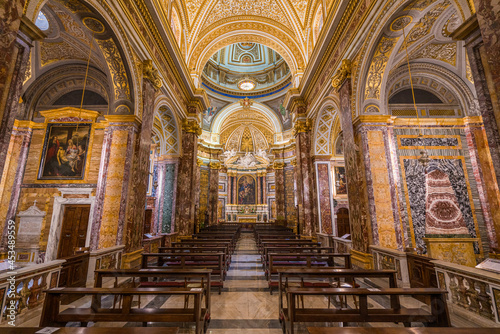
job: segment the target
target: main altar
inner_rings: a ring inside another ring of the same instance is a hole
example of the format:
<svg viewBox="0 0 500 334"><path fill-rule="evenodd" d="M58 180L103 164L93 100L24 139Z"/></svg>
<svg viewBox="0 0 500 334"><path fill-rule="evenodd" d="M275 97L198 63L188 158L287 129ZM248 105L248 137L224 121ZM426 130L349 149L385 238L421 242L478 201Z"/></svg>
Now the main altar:
<svg viewBox="0 0 500 334"><path fill-rule="evenodd" d="M253 223L263 223L268 221L268 205L263 204L255 205L249 205L228 204L226 207L226 216L228 222Z"/></svg>
<svg viewBox="0 0 500 334"><path fill-rule="evenodd" d="M224 163L227 169L228 181L228 203L225 207L226 219L227 222L249 223L263 223L269 221L269 215L268 206L266 202L266 184L267 168L270 162L267 153L264 149L260 149L255 152L237 153L236 149L224 153L225 156Z"/></svg>

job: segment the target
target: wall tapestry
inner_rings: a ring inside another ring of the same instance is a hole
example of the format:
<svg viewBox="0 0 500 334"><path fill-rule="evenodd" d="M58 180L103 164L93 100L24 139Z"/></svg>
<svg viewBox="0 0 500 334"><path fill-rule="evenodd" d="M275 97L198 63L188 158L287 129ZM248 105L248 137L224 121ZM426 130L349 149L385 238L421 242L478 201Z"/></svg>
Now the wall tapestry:
<svg viewBox="0 0 500 334"><path fill-rule="evenodd" d="M90 132L91 127L90 124L63 124L49 124L48 128L40 165L38 179L73 180L80 180L84 177Z"/></svg>
<svg viewBox="0 0 500 334"><path fill-rule="evenodd" d="M238 204L250 204L254 206L256 197L255 193L255 179L250 176L246 175L239 178L238 183Z"/></svg>
<svg viewBox="0 0 500 334"><path fill-rule="evenodd" d="M347 187L346 180L345 167L334 167L335 175L335 181L336 195L346 195L347 193Z"/></svg>

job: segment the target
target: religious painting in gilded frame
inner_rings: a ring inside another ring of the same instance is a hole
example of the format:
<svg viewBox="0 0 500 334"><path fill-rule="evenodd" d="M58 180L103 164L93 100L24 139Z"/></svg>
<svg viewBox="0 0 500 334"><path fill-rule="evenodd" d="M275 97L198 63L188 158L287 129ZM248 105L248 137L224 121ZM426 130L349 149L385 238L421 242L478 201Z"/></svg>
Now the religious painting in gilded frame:
<svg viewBox="0 0 500 334"><path fill-rule="evenodd" d="M248 175L243 175L238 180L238 204L243 205L241 204L248 205L256 205L256 186L255 179Z"/></svg>
<svg viewBox="0 0 500 334"><path fill-rule="evenodd" d="M85 173L85 168L88 150L91 124L49 124L48 126L39 169L38 180L83 180Z"/></svg>
<svg viewBox="0 0 500 334"><path fill-rule="evenodd" d="M341 167L338 166L334 167L335 177L335 185L336 195L347 195L347 187L346 180L345 167Z"/></svg>

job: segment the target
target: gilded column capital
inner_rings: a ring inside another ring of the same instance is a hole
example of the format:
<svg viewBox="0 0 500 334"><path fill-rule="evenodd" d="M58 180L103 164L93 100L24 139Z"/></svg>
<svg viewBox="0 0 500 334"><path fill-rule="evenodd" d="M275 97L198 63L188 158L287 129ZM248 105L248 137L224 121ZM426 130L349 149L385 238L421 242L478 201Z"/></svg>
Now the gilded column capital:
<svg viewBox="0 0 500 334"><path fill-rule="evenodd" d="M305 115L307 112L307 106L306 102L302 99L297 99L292 102L291 109L292 113L294 113L298 115Z"/></svg>
<svg viewBox="0 0 500 334"><path fill-rule="evenodd" d="M300 119L295 122L293 134L295 136L299 133L301 133L308 132L312 130L312 120L308 118L306 119Z"/></svg>
<svg viewBox="0 0 500 334"><path fill-rule="evenodd" d="M295 167L296 165L297 167L297 161L298 160L295 159L291 160L291 165Z"/></svg>
<svg viewBox="0 0 500 334"><path fill-rule="evenodd" d="M221 166L220 162L210 162L209 164L209 168L212 169L220 169L221 167Z"/></svg>
<svg viewBox="0 0 500 334"><path fill-rule="evenodd" d="M153 63L152 60L146 60L142 63L143 73L143 77L151 82L155 88L156 89L158 89L162 87L162 80L158 72L158 70L153 67Z"/></svg>
<svg viewBox="0 0 500 334"><path fill-rule="evenodd" d="M197 158L196 164L199 168L203 163L203 160L199 158Z"/></svg>
<svg viewBox="0 0 500 334"><path fill-rule="evenodd" d="M195 133L198 136L200 136L202 132L202 130L200 126L197 121L192 120L184 119L182 123L182 130L185 132Z"/></svg>
<svg viewBox="0 0 500 334"><path fill-rule="evenodd" d="M281 162L275 161L273 165L273 167L275 170L282 169L285 167L285 163L283 162Z"/></svg>
<svg viewBox="0 0 500 334"><path fill-rule="evenodd" d="M339 89L345 80L350 78L351 76L351 61L348 59L343 59L342 62L341 66L339 68L336 72L332 79L332 85L335 89Z"/></svg>

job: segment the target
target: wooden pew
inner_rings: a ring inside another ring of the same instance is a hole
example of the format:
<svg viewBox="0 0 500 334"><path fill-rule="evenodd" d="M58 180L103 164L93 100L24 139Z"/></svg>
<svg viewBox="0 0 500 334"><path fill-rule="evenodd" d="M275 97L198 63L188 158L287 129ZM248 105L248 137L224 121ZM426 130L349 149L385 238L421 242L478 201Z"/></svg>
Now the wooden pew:
<svg viewBox="0 0 500 334"><path fill-rule="evenodd" d="M414 327L410 328L392 327L352 327L348 328L342 327L307 327L309 334L443 334L443 329L432 327ZM498 328L456 328L450 327L446 329L446 334L498 334L499 330Z"/></svg>
<svg viewBox="0 0 500 334"><path fill-rule="evenodd" d="M62 327L57 330L56 334L176 334L180 331L178 327L149 327L145 328L129 327L91 327L87 328L75 327ZM39 327L15 327L11 328L4 328L0 329L0 333L5 334L35 334L45 328Z"/></svg>
<svg viewBox="0 0 500 334"><path fill-rule="evenodd" d="M337 267L340 269L351 269L351 254L323 253L324 254L307 253L280 253L276 254L268 253L269 265L266 271L266 276L268 280L268 284L271 295L273 287L278 287L279 283L279 271L286 269L303 269L336 268L335 258L340 258L344 260L344 264Z"/></svg>
<svg viewBox="0 0 500 334"><path fill-rule="evenodd" d="M294 240L281 240L277 239L271 240L265 239L258 243L257 246L258 250L262 255L264 247L269 246L279 247L282 246L288 247L293 246L301 247L299 246L321 246L321 242L312 242L314 241L308 239Z"/></svg>
<svg viewBox="0 0 500 334"><path fill-rule="evenodd" d="M284 318L284 314L283 310L284 306L283 299L286 298L286 294L289 287L316 287L331 288L329 287L344 288L359 287L356 282L356 279L373 278L377 278L388 279L388 288L397 288L396 270L370 270L348 269L300 269L292 268L280 270L278 275L279 289L279 305L280 323ZM395 308L399 303L399 299L395 296L391 296L391 303ZM355 304L357 304L355 299Z"/></svg>
<svg viewBox="0 0 500 334"><path fill-rule="evenodd" d="M200 240L184 240L180 242L175 242L170 245L173 247L181 247L179 248L188 247L210 248L213 247L222 247L226 248L225 254L226 252L229 256L230 255L234 252L234 248L232 246L230 242L223 242L215 240L214 241L206 240L208 241Z"/></svg>
<svg viewBox="0 0 500 334"><path fill-rule="evenodd" d="M334 253L334 247L326 247L312 246L306 245L301 247L295 246L286 246L282 245L282 246L269 246L264 247L263 253L261 257L265 267L266 267L265 263L268 262L267 254L272 253Z"/></svg>
<svg viewBox="0 0 500 334"><path fill-rule="evenodd" d="M227 247L159 247L158 249L159 253L224 253L224 258L225 268L226 272L229 268L231 256L228 253Z"/></svg>
<svg viewBox="0 0 500 334"><path fill-rule="evenodd" d="M205 307L207 311L208 320L210 320L210 303L211 296L210 292L211 284L211 269L101 269L95 271L95 277L94 288L103 288L103 280L106 278L114 278L114 288L118 288L129 287L133 288L156 287L156 288L163 287L174 288L172 287L187 288L203 288L206 293L205 302ZM119 278L128 278L125 282L120 284ZM189 300L185 298L185 305L187 305ZM167 279L162 282L161 279Z"/></svg>
<svg viewBox="0 0 500 334"><path fill-rule="evenodd" d="M142 323L153 322L196 322L196 334L202 334L208 325L207 309L202 307L202 297L205 292L203 288L167 288L56 288L44 291L46 295L40 323L40 327L53 327L64 326L70 322L138 322ZM132 303L134 296L167 295L194 296L194 308L133 308ZM77 295L78 297L93 296L90 308L79 307L66 309L60 312L60 301L63 295ZM122 299L121 307L108 309L101 307L101 300L102 296L112 296Z"/></svg>
<svg viewBox="0 0 500 334"><path fill-rule="evenodd" d="M287 307L283 309L285 318L283 322L284 328L284 333L294 334L294 323L299 322L398 322L406 323L417 322L422 322L430 326L441 327L450 327L451 325L445 297L446 291L441 289L431 288L422 289L418 288L399 288L377 289L345 288L289 288L287 292ZM368 296L374 296L376 295L396 296L411 295L429 295L431 298L431 313L420 308L412 309L401 308L400 304L387 309L382 309L368 308ZM313 296L333 296L331 295L356 296L359 298L359 308L355 309L309 308L297 308L296 301L296 297Z"/></svg>
<svg viewBox="0 0 500 334"><path fill-rule="evenodd" d="M211 278L212 276L211 287L217 287L220 295L226 273L224 262L224 253L142 253L142 269L212 269ZM149 260L150 258L156 259L152 264ZM215 276L218 280L214 279Z"/></svg>

